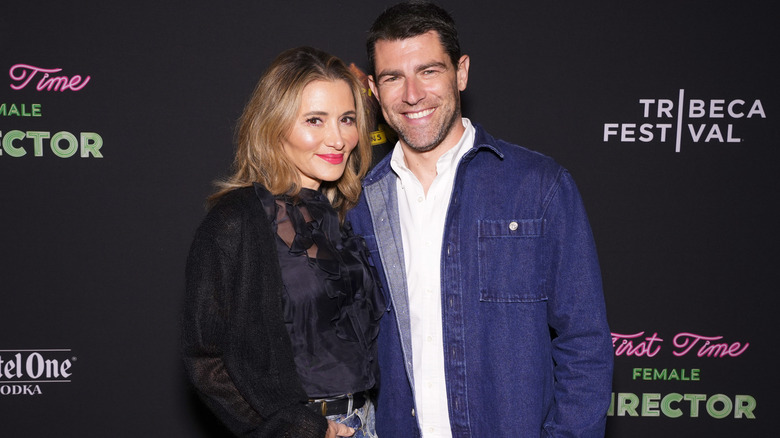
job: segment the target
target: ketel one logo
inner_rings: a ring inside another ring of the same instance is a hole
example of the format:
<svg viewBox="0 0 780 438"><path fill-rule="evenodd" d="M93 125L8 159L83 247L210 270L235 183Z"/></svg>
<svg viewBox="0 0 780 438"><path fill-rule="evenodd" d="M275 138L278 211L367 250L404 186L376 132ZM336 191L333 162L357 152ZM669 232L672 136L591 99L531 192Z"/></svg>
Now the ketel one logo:
<svg viewBox="0 0 780 438"><path fill-rule="evenodd" d="M675 139L675 152L680 152L684 137L695 143L739 143L744 140L735 133L733 121L754 118L767 118L760 99L709 99L685 99L685 90L680 88L677 102L670 99L639 99L644 121L627 123L604 123L603 142L631 143L640 142L648 143L653 142L665 143Z"/></svg>
<svg viewBox="0 0 780 438"><path fill-rule="evenodd" d="M19 395L35 395L42 394L41 384L50 383L70 383L73 372L73 367L76 357L72 356L70 349L42 349L38 350L0 350L0 396Z"/></svg>

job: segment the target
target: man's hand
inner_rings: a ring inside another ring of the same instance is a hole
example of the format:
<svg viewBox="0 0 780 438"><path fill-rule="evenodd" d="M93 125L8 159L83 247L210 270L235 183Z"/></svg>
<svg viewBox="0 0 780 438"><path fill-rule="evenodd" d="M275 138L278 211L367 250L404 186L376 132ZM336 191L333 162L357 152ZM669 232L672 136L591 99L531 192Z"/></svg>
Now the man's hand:
<svg viewBox="0 0 780 438"><path fill-rule="evenodd" d="M325 438L351 437L354 435L355 431L354 429L343 424L338 423L328 420L328 429Z"/></svg>

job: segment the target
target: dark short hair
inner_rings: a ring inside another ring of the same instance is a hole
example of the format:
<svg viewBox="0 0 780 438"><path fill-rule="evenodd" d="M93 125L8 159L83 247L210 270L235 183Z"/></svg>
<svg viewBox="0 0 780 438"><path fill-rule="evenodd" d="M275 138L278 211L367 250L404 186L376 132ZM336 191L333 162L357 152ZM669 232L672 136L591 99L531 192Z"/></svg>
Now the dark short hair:
<svg viewBox="0 0 780 438"><path fill-rule="evenodd" d="M370 29L367 41L367 51L369 63L370 74L375 75L375 50L376 42L380 40L395 41L415 37L431 31L437 32L442 45L456 69L461 55L457 31L454 20L447 11L435 4L428 1L413 0L394 5L378 16Z"/></svg>

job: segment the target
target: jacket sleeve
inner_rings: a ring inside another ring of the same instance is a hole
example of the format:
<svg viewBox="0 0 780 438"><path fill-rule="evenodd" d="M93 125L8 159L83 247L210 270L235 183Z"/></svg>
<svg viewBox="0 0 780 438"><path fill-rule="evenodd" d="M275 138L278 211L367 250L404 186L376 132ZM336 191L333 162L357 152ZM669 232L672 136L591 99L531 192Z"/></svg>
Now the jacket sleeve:
<svg viewBox="0 0 780 438"><path fill-rule="evenodd" d="M208 215L196 233L187 262L186 273L186 297L183 324L183 355L186 370L199 395L222 422L238 436L257 437L325 437L328 421L305 406L306 397L296 373L289 338L283 323L280 298L281 281L272 240L247 220L248 214L237 209L225 209L217 205Z"/></svg>
<svg viewBox="0 0 780 438"><path fill-rule="evenodd" d="M550 194L546 212L546 233L551 239L551 294L548 310L548 321L553 333L552 350L554 365L555 390L554 410L544 430L552 437L604 437L607 412L611 397L611 385L613 366L613 352L610 332L608 327L600 273L594 241L582 201L574 182L568 172L561 169L555 191Z"/></svg>

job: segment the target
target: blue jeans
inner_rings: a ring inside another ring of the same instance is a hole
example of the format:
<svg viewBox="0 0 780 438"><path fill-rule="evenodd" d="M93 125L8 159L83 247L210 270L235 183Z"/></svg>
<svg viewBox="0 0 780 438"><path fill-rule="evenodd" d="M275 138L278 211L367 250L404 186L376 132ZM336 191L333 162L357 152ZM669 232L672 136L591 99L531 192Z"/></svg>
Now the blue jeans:
<svg viewBox="0 0 780 438"><path fill-rule="evenodd" d="M360 409L353 409L351 413L332 415L325 417L329 420L346 425L356 430L352 438L378 438L375 429L374 407L370 400L366 400L365 404Z"/></svg>

